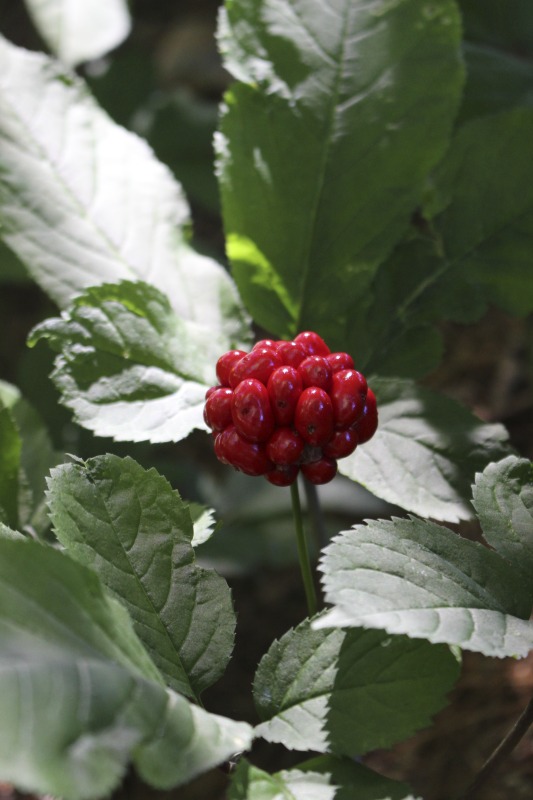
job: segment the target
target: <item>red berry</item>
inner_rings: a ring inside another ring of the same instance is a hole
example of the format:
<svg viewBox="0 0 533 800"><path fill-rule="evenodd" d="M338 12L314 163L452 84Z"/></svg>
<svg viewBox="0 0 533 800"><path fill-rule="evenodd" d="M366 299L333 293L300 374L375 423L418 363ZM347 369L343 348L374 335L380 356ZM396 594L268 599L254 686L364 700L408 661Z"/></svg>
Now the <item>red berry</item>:
<svg viewBox="0 0 533 800"><path fill-rule="evenodd" d="M278 343L274 340L270 339L262 339L255 343L252 350L256 350L263 347L267 347L276 351Z"/></svg>
<svg viewBox="0 0 533 800"><path fill-rule="evenodd" d="M307 357L307 352L302 345L294 341L280 341L277 346L276 351L281 359L283 365L289 366L297 368L302 361Z"/></svg>
<svg viewBox="0 0 533 800"><path fill-rule="evenodd" d="M239 361L235 365L232 369L229 376L229 384L233 389L243 380L247 378L254 378L266 385L270 375L277 367L281 366L281 360L272 348L261 347L247 354Z"/></svg>
<svg viewBox="0 0 533 800"><path fill-rule="evenodd" d="M288 486L295 482L298 475L299 469L298 465L292 464L294 465L277 466L272 470L266 473L265 474L265 478L271 483L277 486Z"/></svg>
<svg viewBox="0 0 533 800"><path fill-rule="evenodd" d="M294 341L300 344L304 348L308 355L319 355L326 356L330 353L330 349L322 338L314 332L310 331L306 331L297 335Z"/></svg>
<svg viewBox="0 0 533 800"><path fill-rule="evenodd" d="M275 430L269 439L266 445L266 451L269 458L277 465L287 465L296 463L299 460L304 448L304 443L298 433L290 428L286 427L280 427Z"/></svg>
<svg viewBox="0 0 533 800"><path fill-rule="evenodd" d="M316 386L328 391L331 385L332 371L325 357L316 355L314 356L309 356L299 365L298 370L300 376L304 387L312 386Z"/></svg>
<svg viewBox="0 0 533 800"><path fill-rule="evenodd" d="M358 437L355 427L336 431L331 439L323 448L323 452L326 457L338 459L345 457L353 453L358 444Z"/></svg>
<svg viewBox="0 0 533 800"><path fill-rule="evenodd" d="M354 362L352 357L348 353L342 352L336 352L328 354L326 357L331 369L332 373L347 369L354 369Z"/></svg>
<svg viewBox="0 0 533 800"><path fill-rule="evenodd" d="M273 464L267 457L264 445L247 441L240 436L234 426L230 425L215 438L215 451L219 459L225 463L229 463L237 469L251 476L260 476L273 469Z"/></svg>
<svg viewBox="0 0 533 800"><path fill-rule="evenodd" d="M229 375L233 367L246 353L240 350L232 350L223 354L218 360L216 366L216 372L218 380L222 386L229 386Z"/></svg>
<svg viewBox="0 0 533 800"><path fill-rule="evenodd" d="M266 387L259 380L252 378L241 381L232 393L231 408L231 416L238 433L243 437L252 442L262 442L268 439L274 428L274 418L270 404L269 394Z"/></svg>
<svg viewBox="0 0 533 800"><path fill-rule="evenodd" d="M331 438L334 428L333 406L330 397L323 389L316 387L307 387L300 395L296 408L294 420L295 427L305 441L313 445L323 445Z"/></svg>
<svg viewBox="0 0 533 800"><path fill-rule="evenodd" d="M207 400L212 393L213 393L220 388L223 388L219 385L215 385L208 388L205 394L205 399Z"/></svg>
<svg viewBox="0 0 533 800"><path fill-rule="evenodd" d="M337 463L335 459L327 458L325 457L321 459L301 466L302 473L307 480L316 485L324 484L330 482L335 476L337 472Z"/></svg>
<svg viewBox="0 0 533 800"><path fill-rule="evenodd" d="M350 427L363 413L367 392L367 381L359 371L351 370L342 370L333 374L330 394L334 412L335 424L338 429Z"/></svg>
<svg viewBox="0 0 533 800"><path fill-rule="evenodd" d="M218 387L208 396L204 409L204 419L207 425L214 431L222 431L232 423L232 400L233 394L232 390L226 387Z"/></svg>
<svg viewBox="0 0 533 800"><path fill-rule="evenodd" d="M359 444L365 443L371 439L376 431L378 426L378 416L376 398L372 390L368 389L365 406L362 415L353 427L357 433Z"/></svg>
<svg viewBox="0 0 533 800"><path fill-rule="evenodd" d="M303 388L301 379L296 369L288 366L282 366L274 370L271 374L267 384L268 392L276 423L281 426L287 426L292 424L297 403Z"/></svg>

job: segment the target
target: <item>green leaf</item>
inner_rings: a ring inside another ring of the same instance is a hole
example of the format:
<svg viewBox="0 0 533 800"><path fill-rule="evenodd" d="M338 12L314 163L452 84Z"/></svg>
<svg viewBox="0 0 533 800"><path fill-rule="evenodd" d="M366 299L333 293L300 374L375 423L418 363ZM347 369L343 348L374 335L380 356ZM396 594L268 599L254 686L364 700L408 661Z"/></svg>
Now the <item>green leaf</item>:
<svg viewBox="0 0 533 800"><path fill-rule="evenodd" d="M42 420L35 410L22 396L18 388L4 381L0 381L0 403L8 408L20 440L18 491L13 496L13 500L17 497L18 509L18 525L23 526L28 525L38 533L44 532L49 525L45 512L44 502L45 482L51 468L61 461L61 455L55 451L47 431Z"/></svg>
<svg viewBox="0 0 533 800"><path fill-rule="evenodd" d="M20 479L19 471L22 446L18 430L13 419L12 415L8 409L0 406L0 521L14 528L18 527L19 519L19 501Z"/></svg>
<svg viewBox="0 0 533 800"><path fill-rule="evenodd" d="M465 42L463 49L467 71L467 80L460 115L461 120L493 113L516 106L533 106L533 99L531 88L533 77L533 63L531 56L525 59L522 52L506 51L493 45L474 42Z"/></svg>
<svg viewBox="0 0 533 800"><path fill-rule="evenodd" d="M101 57L121 43L130 32L131 21L126 0L92 0L91 4L79 0L25 0L26 7L39 32L54 54L60 57L66 64L74 65Z"/></svg>
<svg viewBox="0 0 533 800"><path fill-rule="evenodd" d="M527 460L512 456L497 463L489 465L483 473L477 475L473 491L473 503L481 523L484 537L491 547L511 563L530 587L533 595L533 464Z"/></svg>
<svg viewBox="0 0 533 800"><path fill-rule="evenodd" d="M326 3L265 0L251 4L243 0L230 0L221 19L220 40L227 68L239 81L229 90L217 140L218 168L229 256L239 289L255 320L273 333L285 336L306 328L318 329L335 348L345 343L356 313L365 307L367 286L376 268L407 228L409 219L421 196L425 177L444 152L462 84L462 68L459 54L460 26L456 4L449 0L430 5L422 0L375 0L367 4L343 0Z"/></svg>
<svg viewBox="0 0 533 800"><path fill-rule="evenodd" d="M517 579L516 570L497 553L477 543L466 540L439 525L412 518L372 521L341 533L326 549L321 566L326 599L334 608L314 624L319 627L361 626L452 645L493 656L524 657L533 646L533 626L528 622L533 599L527 585Z"/></svg>
<svg viewBox="0 0 533 800"><path fill-rule="evenodd" d="M313 621L307 620L274 643L259 664L254 683L254 699L262 722L256 729L256 734L272 742L280 742L291 749L308 750L352 757L377 748L387 747L429 724L432 715L446 704L445 696L458 677L458 665L449 648L401 637L393 637L378 631L352 630L312 630Z"/></svg>
<svg viewBox="0 0 533 800"><path fill-rule="evenodd" d="M145 280L165 293L179 317L209 328L215 336L232 324L237 331L248 323L231 279L217 262L192 250L186 240L189 210L180 188L167 168L157 161L145 141L115 124L94 102L84 83L58 63L42 55L18 49L0 37L0 175L0 221L3 238L25 264L36 281L62 308L88 286L125 280Z"/></svg>
<svg viewBox="0 0 533 800"><path fill-rule="evenodd" d="M473 517L473 510L469 501L471 478L476 471L481 471L490 460L498 460L509 453L506 430L500 424L485 424L455 402L405 380L370 378L369 382L378 397L379 427L373 439L356 450L352 456L338 461L341 473L360 483L379 497L421 516L453 522Z"/></svg>
<svg viewBox="0 0 533 800"><path fill-rule="evenodd" d="M272 775L254 766L242 759L233 775L228 800L334 800L401 800L414 800L406 786L376 773L360 764L347 759L343 760L331 757L319 757L299 765L294 769L281 771Z"/></svg>
<svg viewBox="0 0 533 800"><path fill-rule="evenodd" d="M12 782L21 789L57 795L73 800L106 796L119 782L131 757L142 776L149 780L155 765L160 769L156 784L168 786L183 783L250 744L249 726L217 718L191 706L185 699L165 690L158 672L135 635L126 611L105 593L96 575L57 550L29 541L13 541L0 537L0 636L3 644L0 654L0 780ZM160 763L162 751L173 751L173 758Z"/></svg>
<svg viewBox="0 0 533 800"><path fill-rule="evenodd" d="M59 353L52 378L62 396L62 402L73 411L78 422L101 436L109 436L117 440L162 442L177 441L185 437L195 428L206 429L203 414L206 388L216 381L215 366L219 355L232 347L237 330L233 321L228 321L227 329L218 333L180 318L173 312L166 297L149 284L124 282L116 285L105 285L89 289L60 317L49 320L36 327L31 335L30 345L45 337Z"/></svg>
<svg viewBox="0 0 533 800"><path fill-rule="evenodd" d="M168 482L153 469L147 471L131 459L108 455L80 463L63 465L53 470L49 485L49 504L51 517L57 537L73 557L95 570L103 582L128 608L137 633L170 687L193 699L220 677L229 661L233 645L235 621L230 592L225 580L212 571L201 568L196 563L192 545L193 527L188 507Z"/></svg>
<svg viewBox="0 0 533 800"><path fill-rule="evenodd" d="M434 217L432 223L441 243L443 255L441 269L429 281L430 286L444 276L447 282L456 282L456 295L464 286L471 296L474 289L487 300L514 314L526 314L533 310L533 282L530 276L530 255L533 232L533 163L530 157L533 134L533 109L517 109L470 121L460 128L434 178L434 199L428 210Z"/></svg>
<svg viewBox="0 0 533 800"><path fill-rule="evenodd" d="M215 531L218 524L215 518L215 513L213 509L205 507L196 503L189 503L189 510L193 526L193 537L191 541L192 546L196 547L208 541Z"/></svg>

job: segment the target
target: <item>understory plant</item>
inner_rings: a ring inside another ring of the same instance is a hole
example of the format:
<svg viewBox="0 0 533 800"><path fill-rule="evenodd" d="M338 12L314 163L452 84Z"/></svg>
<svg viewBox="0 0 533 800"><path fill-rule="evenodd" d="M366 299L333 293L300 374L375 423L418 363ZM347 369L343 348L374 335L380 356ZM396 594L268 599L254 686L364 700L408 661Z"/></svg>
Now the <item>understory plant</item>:
<svg viewBox="0 0 533 800"><path fill-rule="evenodd" d="M509 42L532 54L533 12L524 0L503 24L494 10L466 0L227 0L219 13L217 41L229 79L215 131L215 162L227 264L192 243L188 201L179 183L144 138L111 120L74 67L106 54L126 37L132 22L123 2L27 2L28 11L53 55L25 50L0 35L0 267L9 275L23 268L56 307L27 337L33 354L55 353L51 380L70 419L93 436L92 455L53 443L37 410L12 383L0 383L0 782L70 800L106 797L118 787L129 767L149 786L168 791L214 769L227 769L227 800L408 800L414 790L365 766L365 753L392 746L431 724L459 677L462 650L493 658L524 658L533 646L533 464L510 446L507 432L421 382L442 359L441 321L472 323L492 305L518 317L532 312L533 167L530 65ZM236 623L229 577L224 577L225 519L246 506L263 514L240 518L250 550L267 542L298 555L309 614L272 644L259 661L253 682L255 722L212 713L204 695L222 676L232 656ZM321 524L315 484L342 485L346 497L378 497L382 514L365 521L351 504L354 524L313 545L308 532ZM254 763L253 744L260 740L294 750L294 767L269 773ZM155 464L155 449L136 450L142 442L170 447L184 484L199 490L191 503ZM464 798L478 796L498 757L479 776L465 775ZM478 540L466 539L447 524L478 519ZM298 362L279 356L279 341L305 343ZM503 748L506 752L527 728L533 716L531 703ZM290 496L297 538L287 540L284 520ZM271 365L262 373L249 352L262 353ZM298 486L307 488L303 514ZM219 359L238 350L231 365Z"/></svg>

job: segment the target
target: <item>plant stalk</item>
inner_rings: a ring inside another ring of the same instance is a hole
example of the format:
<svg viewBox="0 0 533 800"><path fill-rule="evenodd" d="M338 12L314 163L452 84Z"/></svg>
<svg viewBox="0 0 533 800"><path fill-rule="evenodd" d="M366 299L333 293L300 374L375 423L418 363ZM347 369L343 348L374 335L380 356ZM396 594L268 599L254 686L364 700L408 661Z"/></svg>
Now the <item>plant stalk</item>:
<svg viewBox="0 0 533 800"><path fill-rule="evenodd" d="M479 792L491 778L494 773L517 745L526 733L533 722L533 698L532 698L512 728L489 757L475 778L466 791L458 800L473 800L479 796Z"/></svg>
<svg viewBox="0 0 533 800"><path fill-rule="evenodd" d="M307 603L308 612L310 617L317 613L317 601L311 568L308 547L303 526L302 514L297 479L291 486L291 494L293 513L300 566L305 592Z"/></svg>

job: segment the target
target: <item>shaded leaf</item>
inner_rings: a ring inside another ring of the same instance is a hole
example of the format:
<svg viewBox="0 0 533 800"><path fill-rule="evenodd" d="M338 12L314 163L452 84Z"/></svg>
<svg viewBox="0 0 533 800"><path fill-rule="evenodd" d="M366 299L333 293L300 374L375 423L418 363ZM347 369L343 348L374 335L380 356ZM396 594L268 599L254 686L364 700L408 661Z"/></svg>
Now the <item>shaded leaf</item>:
<svg viewBox="0 0 533 800"><path fill-rule="evenodd" d="M12 416L7 408L0 406L0 522L16 528L19 522L20 460L22 447L19 433Z"/></svg>
<svg viewBox="0 0 533 800"><path fill-rule="evenodd" d="M319 756L299 765L300 770L315 772L328 776L329 783L338 787L335 796L335 800L388 800L414 800L407 785L396 781L379 774L365 766L350 759L343 759L332 756Z"/></svg>
<svg viewBox="0 0 533 800"><path fill-rule="evenodd" d="M126 0L91 0L90 4L81 0L25 0L25 4L39 32L52 51L65 62L72 65L101 57L121 43L130 32L131 22Z"/></svg>
<svg viewBox="0 0 533 800"><path fill-rule="evenodd" d="M14 783L20 788L62 796L71 800L83 800L108 794L119 782L131 757L148 781L155 766L159 767L158 786L183 783L250 744L249 726L214 717L189 705L184 698L166 691L159 674L136 637L125 609L105 594L95 574L58 551L30 541L13 541L0 537L0 710L0 779ZM175 755L163 765L157 761L163 748Z"/></svg>
<svg viewBox="0 0 533 800"><path fill-rule="evenodd" d="M274 643L259 664L254 683L254 696L258 713L263 721L256 729L256 734L270 741L279 742L292 749L308 750L352 757L376 748L387 747L429 724L432 715L446 703L445 696L458 677L458 666L455 658L447 647L438 647L403 637L392 637L381 632L358 630L312 630L313 621L307 620Z"/></svg>
<svg viewBox="0 0 533 800"><path fill-rule="evenodd" d="M507 434L502 425L484 423L455 402L405 380L370 378L369 382L377 396L379 415L379 427L373 439L356 450L352 456L339 461L339 471L360 483L379 497L422 516L454 522L474 516L469 500L472 475L484 468L489 461L498 460L508 454Z"/></svg>
<svg viewBox="0 0 533 800"><path fill-rule="evenodd" d="M344 345L352 325L354 308L359 315L365 306L367 287L376 267L403 234L421 195L425 176L444 152L463 80L459 54L460 28L456 4L447 0L431 6L421 0L376 0L365 4L342 0L328 3L263 0L255 4L233 0L221 18L220 40L226 66L238 81L226 95L226 104L217 141L219 176L228 249L234 275L246 305L258 323L277 335L288 336L306 328L317 329L336 349ZM335 304L329 301L334 286Z"/></svg>
<svg viewBox="0 0 533 800"><path fill-rule="evenodd" d="M81 463L62 465L53 471L49 484L49 502L51 517L57 537L73 557L95 570L106 586L116 594L129 610L137 633L169 685L186 696L195 698L223 673L232 652L235 622L230 592L225 580L212 571L197 566L192 545L193 527L188 507L163 477L153 469L147 471L131 459L107 455Z"/></svg>

